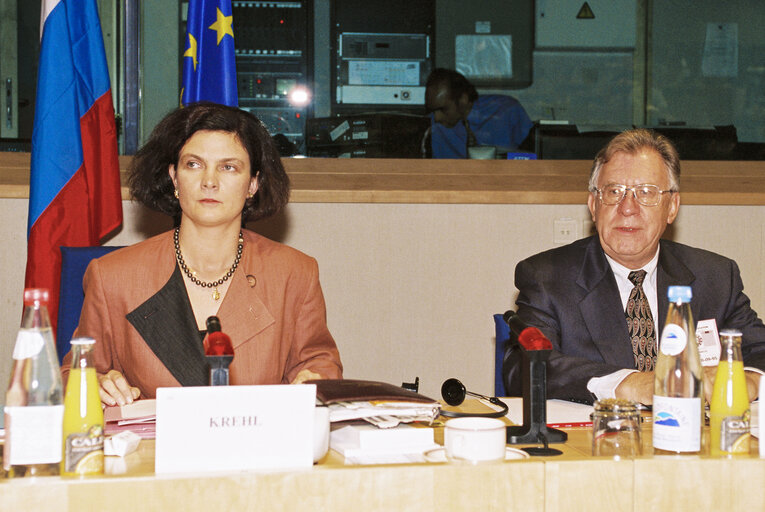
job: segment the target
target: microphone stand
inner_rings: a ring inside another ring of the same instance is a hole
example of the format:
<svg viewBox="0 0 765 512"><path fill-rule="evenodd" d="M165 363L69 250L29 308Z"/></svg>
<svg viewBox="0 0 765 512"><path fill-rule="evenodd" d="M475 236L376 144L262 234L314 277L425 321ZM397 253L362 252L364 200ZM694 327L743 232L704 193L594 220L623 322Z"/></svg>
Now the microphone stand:
<svg viewBox="0 0 765 512"><path fill-rule="evenodd" d="M548 447L548 443L564 443L567 439L567 433L561 430L547 427L546 414L546 364L552 349L527 349L522 342L518 342L522 356L522 372L523 426L507 426L507 444L527 444L541 442L545 446L522 448L531 455L542 456L563 454L560 450ZM518 329L520 321L511 310L504 315L506 321L514 330L523 332L528 328L523 324L524 329ZM549 340L544 339L549 346Z"/></svg>
<svg viewBox="0 0 765 512"><path fill-rule="evenodd" d="M206 355L205 358L209 366L209 381L211 386L229 386L229 366L233 359L234 355L224 355L220 356L212 355Z"/></svg>

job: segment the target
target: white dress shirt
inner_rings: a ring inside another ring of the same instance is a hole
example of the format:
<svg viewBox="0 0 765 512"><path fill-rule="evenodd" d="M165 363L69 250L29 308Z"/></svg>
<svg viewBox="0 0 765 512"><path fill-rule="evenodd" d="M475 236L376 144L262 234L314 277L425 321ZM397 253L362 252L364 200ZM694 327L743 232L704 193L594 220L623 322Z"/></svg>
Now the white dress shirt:
<svg viewBox="0 0 765 512"><path fill-rule="evenodd" d="M657 247L656 254L647 264L639 269L630 269L620 264L606 254L606 258L614 274L622 303L622 309L626 310L628 300L634 285L628 278L630 272L637 270L645 270L647 273L642 285L645 294L649 304L654 323L654 330L656 342L656 347L658 347L659 332L657 323L658 317L657 278L657 268L659 251ZM593 377L588 381L587 389L595 395L597 399L614 398L616 389L622 381L630 374L639 371L634 369L622 369L601 377Z"/></svg>

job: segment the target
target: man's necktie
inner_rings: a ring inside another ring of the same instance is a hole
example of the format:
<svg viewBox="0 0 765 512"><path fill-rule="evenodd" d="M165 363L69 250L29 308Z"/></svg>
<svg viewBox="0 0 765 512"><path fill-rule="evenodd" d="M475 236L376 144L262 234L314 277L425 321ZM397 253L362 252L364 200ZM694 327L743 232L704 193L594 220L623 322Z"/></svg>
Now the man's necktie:
<svg viewBox="0 0 765 512"><path fill-rule="evenodd" d="M627 302L625 314L634 356L635 368L641 371L651 371L655 368L656 356L656 345L653 318L648 301L643 289L642 284L647 273L643 270L630 272L628 278L634 285Z"/></svg>

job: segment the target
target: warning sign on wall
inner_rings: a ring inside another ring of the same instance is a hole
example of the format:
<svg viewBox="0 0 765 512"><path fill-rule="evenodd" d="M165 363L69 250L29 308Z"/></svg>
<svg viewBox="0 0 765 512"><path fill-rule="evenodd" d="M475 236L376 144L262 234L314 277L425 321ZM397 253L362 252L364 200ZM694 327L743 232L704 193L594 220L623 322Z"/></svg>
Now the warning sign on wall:
<svg viewBox="0 0 765 512"><path fill-rule="evenodd" d="M595 16L591 8L588 3L589 2L584 2L577 14L576 19L594 19Z"/></svg>

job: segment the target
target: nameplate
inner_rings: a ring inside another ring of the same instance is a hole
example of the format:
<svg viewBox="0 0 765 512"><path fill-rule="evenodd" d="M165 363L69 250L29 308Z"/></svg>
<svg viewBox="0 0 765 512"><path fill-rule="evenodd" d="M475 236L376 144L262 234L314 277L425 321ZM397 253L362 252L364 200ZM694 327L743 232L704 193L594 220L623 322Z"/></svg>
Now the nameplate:
<svg viewBox="0 0 765 512"><path fill-rule="evenodd" d="M158 388L156 408L156 440L155 473L230 471L254 469L287 469L311 467L313 462L313 428L316 388L313 384L299 385L227 386Z"/></svg>
<svg viewBox="0 0 765 512"><path fill-rule="evenodd" d="M701 365L704 366L717 366L719 361L721 349L721 345L715 319L709 319L707 320L701 320L697 322L696 335Z"/></svg>

